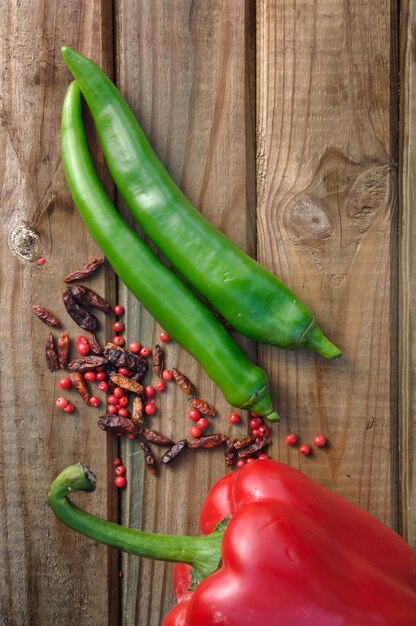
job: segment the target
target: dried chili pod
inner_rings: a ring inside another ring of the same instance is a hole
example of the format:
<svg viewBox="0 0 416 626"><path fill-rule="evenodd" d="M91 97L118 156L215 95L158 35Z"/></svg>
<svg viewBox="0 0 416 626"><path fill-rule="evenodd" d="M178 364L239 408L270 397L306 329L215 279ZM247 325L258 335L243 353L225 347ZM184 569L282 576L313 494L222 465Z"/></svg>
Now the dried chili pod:
<svg viewBox="0 0 416 626"><path fill-rule="evenodd" d="M80 280L89 276L99 267L104 263L105 259L104 257L100 258L95 258L90 262L78 269L72 272L65 277L64 280L67 283L75 281Z"/></svg>
<svg viewBox="0 0 416 626"><path fill-rule="evenodd" d="M137 394L141 394L144 390L142 385L138 382L126 376L119 374L112 374L110 378L114 384L127 390L133 392Z"/></svg>
<svg viewBox="0 0 416 626"><path fill-rule="evenodd" d="M112 314L113 312L112 306L103 298L91 289L85 286L79 285L70 285L67 289L71 296L84 306L90 306L98 309L102 311L107 314Z"/></svg>
<svg viewBox="0 0 416 626"><path fill-rule="evenodd" d="M85 330L90 331L95 331L98 325L98 319L91 313L79 305L77 301L71 295L67 290L63 294L63 298L64 304L69 315L74 320L76 324Z"/></svg>
<svg viewBox="0 0 416 626"><path fill-rule="evenodd" d="M166 452L161 458L160 461L161 464L167 464L174 460L188 445L188 439L184 439L177 442L170 448Z"/></svg>
<svg viewBox="0 0 416 626"><path fill-rule="evenodd" d="M55 339L51 331L47 336L45 343L45 353L47 365L49 370L52 371L59 369L59 358L56 346Z"/></svg>
<svg viewBox="0 0 416 626"><path fill-rule="evenodd" d="M225 462L227 466L227 467L231 467L233 464L237 452L234 445L235 440L230 438L225 440L225 450L224 454L225 456Z"/></svg>
<svg viewBox="0 0 416 626"><path fill-rule="evenodd" d="M146 440L156 445L165 446L171 446L174 444L173 440L159 432L155 430L146 428L142 428L141 433Z"/></svg>
<svg viewBox="0 0 416 626"><path fill-rule="evenodd" d="M217 447L223 444L226 439L226 435L220 433L217 433L204 436L188 441L188 447L192 449L198 449L202 448L204 449Z"/></svg>
<svg viewBox="0 0 416 626"><path fill-rule="evenodd" d="M32 309L36 316L43 322L47 325L53 327L60 327L61 325L59 320L50 312L43 307L39 305L32 305Z"/></svg>
<svg viewBox="0 0 416 626"><path fill-rule="evenodd" d="M210 416L215 416L217 412L215 408L207 402L199 398L194 397L190 399L190 404L191 404L193 408L198 409L202 414Z"/></svg>
<svg viewBox="0 0 416 626"><path fill-rule="evenodd" d="M256 437L255 435L249 435L241 439L239 439L234 442L234 446L236 450L239 450L249 445L253 442L255 441Z"/></svg>
<svg viewBox="0 0 416 626"><path fill-rule="evenodd" d="M94 333L90 333L88 337L87 338L88 345L89 345L92 352L96 355L103 355L104 351L104 349L99 343Z"/></svg>
<svg viewBox="0 0 416 626"><path fill-rule="evenodd" d="M132 411L131 416L132 421L137 424L140 424L144 422L144 407L145 405L142 398L140 396L136 396L133 401Z"/></svg>
<svg viewBox="0 0 416 626"><path fill-rule="evenodd" d="M86 404L89 404L90 396L89 390L86 382L83 376L80 372L70 372L70 378L74 387L81 397Z"/></svg>
<svg viewBox="0 0 416 626"><path fill-rule="evenodd" d="M68 363L71 344L71 339L69 333L65 332L60 334L58 338L58 344L57 348L58 350L59 364L62 369L66 369Z"/></svg>
<svg viewBox="0 0 416 626"><path fill-rule="evenodd" d="M68 365L68 367L71 371L80 372L82 373L88 370L91 370L106 365L107 360L104 356L92 355L85 355L87 356L82 356L72 361Z"/></svg>
<svg viewBox="0 0 416 626"><path fill-rule="evenodd" d="M183 374L178 370L176 368L172 368L173 377L181 390L188 395L194 391L194 387L191 381Z"/></svg>
<svg viewBox="0 0 416 626"><path fill-rule="evenodd" d="M104 355L110 364L112 364L116 370L121 367L126 368L138 375L134 379L140 378L143 379L148 369L148 365L145 359L139 355L131 353L123 348L109 342L104 349Z"/></svg>
<svg viewBox="0 0 416 626"><path fill-rule="evenodd" d="M113 415L108 414L101 416L98 420L98 424L101 429L106 431L111 432L117 435L134 435L136 436L140 434L140 428L129 419L118 415Z"/></svg>
<svg viewBox="0 0 416 626"><path fill-rule="evenodd" d="M238 451L239 458L248 458L256 454L262 450L271 443L271 439L263 439L260 441L255 441L250 444L242 449Z"/></svg>
<svg viewBox="0 0 416 626"><path fill-rule="evenodd" d="M164 363L164 354L163 350L160 345L156 344L154 348L152 354L152 370L155 375L160 378L162 374Z"/></svg>
<svg viewBox="0 0 416 626"><path fill-rule="evenodd" d="M139 445L143 451L146 464L146 465L150 472L154 475L156 474L156 461L154 456L150 449L144 441L138 440Z"/></svg>

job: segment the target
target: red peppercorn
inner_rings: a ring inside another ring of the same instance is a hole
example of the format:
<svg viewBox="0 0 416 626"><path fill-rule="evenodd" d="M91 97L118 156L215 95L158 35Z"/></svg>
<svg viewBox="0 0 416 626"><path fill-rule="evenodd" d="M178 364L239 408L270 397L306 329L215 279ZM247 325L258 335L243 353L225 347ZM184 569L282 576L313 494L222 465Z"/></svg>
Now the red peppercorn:
<svg viewBox="0 0 416 626"><path fill-rule="evenodd" d="M245 463L246 462L242 459L239 459L237 462L237 468L241 468L244 467Z"/></svg>
<svg viewBox="0 0 416 626"><path fill-rule="evenodd" d="M139 352L142 357L146 358L150 356L151 354L151 349L148 347L142 347Z"/></svg>
<svg viewBox="0 0 416 626"><path fill-rule="evenodd" d="M69 402L66 398L62 397L58 397L56 401L56 407L59 408L63 409L67 406Z"/></svg>
<svg viewBox="0 0 416 626"><path fill-rule="evenodd" d="M201 418L201 414L199 410L197 409L193 409L189 411L188 416L192 421L197 421Z"/></svg>
<svg viewBox="0 0 416 626"><path fill-rule="evenodd" d="M98 384L98 388L100 391L107 392L109 388L109 385L107 381L100 381Z"/></svg>
<svg viewBox="0 0 416 626"><path fill-rule="evenodd" d="M124 337L118 335L114 337L113 336L112 343L118 346L123 346L125 342L125 341Z"/></svg>
<svg viewBox="0 0 416 626"><path fill-rule="evenodd" d="M124 314L125 310L123 306L119 304L118 304L113 307L113 311L116 316L120 316Z"/></svg>
<svg viewBox="0 0 416 626"><path fill-rule="evenodd" d="M84 379L88 381L89 382L94 382L96 379L96 373L93 371L86 371L84 374Z"/></svg>
<svg viewBox="0 0 416 626"><path fill-rule="evenodd" d="M254 429L258 429L263 423L261 419L259 417L255 417L250 420L249 423L250 428Z"/></svg>
<svg viewBox="0 0 416 626"><path fill-rule="evenodd" d="M255 437L256 437L256 438L260 436L260 433L258 429L253 429L251 434Z"/></svg>
<svg viewBox="0 0 416 626"><path fill-rule="evenodd" d="M203 417L202 417L196 422L196 426L202 431L207 430L205 429L209 426L209 422L207 418Z"/></svg>
<svg viewBox="0 0 416 626"><path fill-rule="evenodd" d="M125 323L119 320L114 323L113 323L112 327L113 331L117 333L122 332L125 330Z"/></svg>
<svg viewBox="0 0 416 626"><path fill-rule="evenodd" d="M285 438L286 444L292 446L296 444L298 440L298 436L294 433L288 433Z"/></svg>
<svg viewBox="0 0 416 626"><path fill-rule="evenodd" d="M258 430L260 435L265 438L266 437L270 434L270 429L267 425L263 424L258 428Z"/></svg>
<svg viewBox="0 0 416 626"><path fill-rule="evenodd" d="M147 415L152 415L156 413L157 409L156 404L153 402L147 402L145 405L144 410Z"/></svg>
<svg viewBox="0 0 416 626"><path fill-rule="evenodd" d="M102 381L106 381L107 379L107 375L105 371L97 371L96 376L96 380L101 382Z"/></svg>
<svg viewBox="0 0 416 626"><path fill-rule="evenodd" d="M126 417L126 418L130 417L130 411L127 409L123 407L122 407L118 409L118 415L122 417Z"/></svg>
<svg viewBox="0 0 416 626"><path fill-rule="evenodd" d="M246 463L249 464L250 464L256 461L257 460L253 457L249 457L248 459L247 457Z"/></svg>
<svg viewBox="0 0 416 626"><path fill-rule="evenodd" d="M58 384L61 389L65 390L69 389L72 385L72 382L70 378L66 377L60 379Z"/></svg>
<svg viewBox="0 0 416 626"><path fill-rule="evenodd" d="M157 381L155 384L155 390L162 392L166 390L166 383L165 385L164 381Z"/></svg>
<svg viewBox="0 0 416 626"><path fill-rule="evenodd" d="M170 335L165 331L163 331L160 333L159 340L165 343L169 342L171 339Z"/></svg>
<svg viewBox="0 0 416 626"><path fill-rule="evenodd" d="M129 401L129 399L126 395L121 397L120 396L118 404L121 406L119 407L124 407L128 405Z"/></svg>
<svg viewBox="0 0 416 626"><path fill-rule="evenodd" d="M123 388L118 386L114 389L113 393L114 397L118 399L126 395Z"/></svg>
<svg viewBox="0 0 416 626"><path fill-rule="evenodd" d="M125 376L129 376L131 372L130 371L128 368L121 367L117 369L118 374Z"/></svg>
<svg viewBox="0 0 416 626"><path fill-rule="evenodd" d="M189 431L192 438L197 438L201 437L202 433L202 431L200 428L196 427L191 427Z"/></svg>
<svg viewBox="0 0 416 626"><path fill-rule="evenodd" d="M117 488L123 488L126 486L127 482L126 478L123 476L116 476L115 480L114 478L114 483Z"/></svg>
<svg viewBox="0 0 416 626"><path fill-rule="evenodd" d="M141 348L141 347L140 343L136 342L131 342L129 345L129 351L133 353L139 353Z"/></svg>
<svg viewBox="0 0 416 626"><path fill-rule="evenodd" d="M237 424L239 423L241 418L240 417L236 412L231 412L228 416L228 422L232 424Z"/></svg>
<svg viewBox="0 0 416 626"><path fill-rule="evenodd" d="M166 369L162 371L162 376L163 380L167 381L171 381L173 377L173 373L169 370Z"/></svg>
<svg viewBox="0 0 416 626"><path fill-rule="evenodd" d="M326 445L327 441L326 437L324 435L320 434L321 435L315 435L313 439L313 441L314 445L318 447L322 447Z"/></svg>
<svg viewBox="0 0 416 626"><path fill-rule="evenodd" d="M126 473L126 468L122 465L121 464L117 466L115 470L116 475L122 475Z"/></svg>
<svg viewBox="0 0 416 626"><path fill-rule="evenodd" d="M267 460L269 457L269 455L265 453L262 453L257 456L258 461L259 460Z"/></svg>
<svg viewBox="0 0 416 626"><path fill-rule="evenodd" d="M91 396L89 400L89 404L94 407L96 407L100 406L101 402L100 398L99 398L96 396Z"/></svg>
<svg viewBox="0 0 416 626"><path fill-rule="evenodd" d="M133 440L137 438L137 435L133 434L131 434L131 433L127 435L127 438L131 440Z"/></svg>
<svg viewBox="0 0 416 626"><path fill-rule="evenodd" d="M155 387L149 385L145 387L145 394L147 398L152 398L155 394Z"/></svg>
<svg viewBox="0 0 416 626"><path fill-rule="evenodd" d="M258 414L254 412L250 412L250 416L254 418L256 418L260 416Z"/></svg>
<svg viewBox="0 0 416 626"><path fill-rule="evenodd" d="M67 413L73 413L75 409L75 405L72 403L68 403L66 407L64 407L63 411Z"/></svg>
<svg viewBox="0 0 416 626"><path fill-rule="evenodd" d="M107 400L108 404L113 405L117 405L118 401L118 400L114 394L112 394L108 396Z"/></svg>
<svg viewBox="0 0 416 626"><path fill-rule="evenodd" d="M107 410L108 414L113 415L117 414L118 409L117 408L115 405L111 404L109 404L107 408Z"/></svg>
<svg viewBox="0 0 416 626"><path fill-rule="evenodd" d="M84 342L79 342L77 346L77 350L80 355L85 356L89 354L90 352L90 347L88 343Z"/></svg>
<svg viewBox="0 0 416 626"><path fill-rule="evenodd" d="M119 466L121 463L121 461L118 457L114 459L113 463L115 466Z"/></svg>
<svg viewBox="0 0 416 626"><path fill-rule="evenodd" d="M310 454L311 450L310 446L307 444L303 444L299 446L299 451L301 454L306 456Z"/></svg>
<svg viewBox="0 0 416 626"><path fill-rule="evenodd" d="M76 344L78 345L80 343L88 343L87 338L86 336L80 335L76 338Z"/></svg>
<svg viewBox="0 0 416 626"><path fill-rule="evenodd" d="M44 257L42 257L37 260L38 265L42 266L43 265L47 262L47 259Z"/></svg>

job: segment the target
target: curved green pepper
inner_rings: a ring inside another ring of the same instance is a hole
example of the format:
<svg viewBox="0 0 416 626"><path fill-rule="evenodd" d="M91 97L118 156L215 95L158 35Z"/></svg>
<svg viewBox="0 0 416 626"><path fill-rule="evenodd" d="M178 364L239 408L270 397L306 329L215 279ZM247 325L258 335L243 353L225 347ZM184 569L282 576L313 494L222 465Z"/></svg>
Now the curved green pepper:
<svg viewBox="0 0 416 626"><path fill-rule="evenodd" d="M61 147L66 179L76 205L86 226L116 273L124 283L174 340L198 360L208 375L220 388L228 402L234 406L250 410L273 421L278 421L278 415L273 410L268 390L267 377L263 370L251 362L249 358L213 314L181 280L159 260L142 240L127 226L110 201L97 176L88 148L81 115L81 95L78 85L74 82L68 88L63 107Z"/></svg>
<svg viewBox="0 0 416 626"><path fill-rule="evenodd" d="M79 85L93 116L108 166L115 182L131 211L144 230L165 256L178 270L221 314L234 328L252 339L286 348L311 348L327 358L337 358L342 353L323 334L317 326L312 313L282 282L237 247L203 217L186 198L171 178L157 157L128 105L115 86L99 67L89 59L65 46L62 51L65 62Z"/></svg>

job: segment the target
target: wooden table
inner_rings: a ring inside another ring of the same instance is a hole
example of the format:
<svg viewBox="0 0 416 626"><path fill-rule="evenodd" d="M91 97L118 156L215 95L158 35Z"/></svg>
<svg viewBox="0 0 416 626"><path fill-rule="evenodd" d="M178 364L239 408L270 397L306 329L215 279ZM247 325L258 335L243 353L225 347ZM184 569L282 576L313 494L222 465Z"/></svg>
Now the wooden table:
<svg viewBox="0 0 416 626"><path fill-rule="evenodd" d="M343 348L344 358L331 363L311 353L294 353L240 341L267 371L282 424L273 427L272 456L296 467L398 530L415 546L415 360L412 349L415 315L416 238L414 156L415 1L389 2L385 0L257 0L221 0L17 1L5 0L1 6L2 287L1 432L0 545L0 624L6 626L131 625L157 626L173 603L170 565L123 557L66 529L51 514L46 499L48 485L62 467L83 460L99 475L98 491L75 500L100 515L151 531L197 533L198 509L208 489L225 470L221 452L189 454L154 478L147 473L137 443L121 441L119 453L127 468L128 486L121 494L112 485L117 442L97 428L98 409L86 408L76 399L77 411L70 416L55 408L60 372L50 374L45 365L43 346L47 330L31 313L34 302L54 310L74 337L78 332L62 305L63 276L98 253L74 208L65 182L59 153L61 105L70 76L61 58L60 47L67 44L95 59L113 78L133 108L163 162L194 204L234 241L279 276L314 310L324 331ZM125 305L126 338L154 346L161 330L106 267L87 282L108 300ZM182 370L195 382L200 395L218 406L217 428L232 430L225 421L230 408L194 361L173 343L166 347L167 364ZM189 425L186 398L170 386L150 423L176 439L187 435ZM292 430L308 443L320 431L328 436L329 446L305 458L284 443L284 435ZM124 217L132 221L111 183L90 124L90 136L99 171ZM102 319L101 341L112 338L111 321ZM245 433L245 426L235 426L233 433ZM46 265L38 266L37 258L46 257Z"/></svg>

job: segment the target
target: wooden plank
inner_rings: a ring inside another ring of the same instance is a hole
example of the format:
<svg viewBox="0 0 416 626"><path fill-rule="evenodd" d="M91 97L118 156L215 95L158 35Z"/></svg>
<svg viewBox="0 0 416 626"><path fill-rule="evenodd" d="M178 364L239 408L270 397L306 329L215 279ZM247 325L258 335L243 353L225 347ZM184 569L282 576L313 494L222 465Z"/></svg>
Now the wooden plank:
<svg viewBox="0 0 416 626"><path fill-rule="evenodd" d="M400 3L400 94L401 98L400 117L401 138L400 145L400 177L399 184L401 237L400 242L400 334L400 440L401 460L400 469L401 503L400 512L401 532L416 550L416 522L414 514L416 498L416 466L413 459L416 442L416 397L413 384L416 370L416 359L412 348L414 344L416 301L415 297L416 239L416 222L414 218L414 207L416 194L415 167L414 161L416 129L416 106L415 91L416 69L415 41L416 23L416 5L412 0Z"/></svg>
<svg viewBox="0 0 416 626"><path fill-rule="evenodd" d="M384 0L352 0L346 3L325 0L292 2L258 1L257 85L258 197L258 259L280 276L313 309L324 331L343 348L344 356L337 362L328 362L312 354L283 352L270 348L261 348L261 360L273 380L282 418L281 431L298 431L302 441L310 441L315 433L323 432L331 442L327 450L315 450L311 457L301 458L297 449L274 445L274 453L388 523L396 527L397 469L396 347L395 338L397 285L394 270L397 248L395 241L396 203L395 145L397 141L396 102L397 57L395 20L391 15L391 3Z"/></svg>
<svg viewBox="0 0 416 626"><path fill-rule="evenodd" d="M137 6L125 1L117 3L116 30L117 82L130 103L163 162L188 196L205 215L243 247L254 253L255 245L253 200L254 196L254 162L252 136L253 122L247 90L246 57L247 27L244 4L223 1L185 1L141 3ZM152 531L176 533L198 533L198 513L202 500L212 484L225 470L221 451L188 453L172 467L162 468L157 479L145 473L141 457L134 442L129 442L123 451L123 461L128 467L130 490L123 494L122 513L123 523ZM122 624L158 625L173 603L171 583L172 566L123 557L122 602ZM215 405L220 413L213 421L211 431L229 429L225 418L230 408L194 361L175 345L169 344L165 347L167 367L179 367L196 384L199 395ZM166 393L157 400L158 414L150 419L153 426L177 440L187 436L189 425L187 400L171 383ZM125 292L122 297L128 308L127 325L129 341L135 338L150 346L156 344L160 330ZM242 425L237 432L246 431Z"/></svg>
<svg viewBox="0 0 416 626"><path fill-rule="evenodd" d="M57 383L63 372L50 373L46 367L43 347L48 328L32 315L31 304L40 304L56 313L73 337L81 331L68 318L62 303L63 278L68 272L97 255L97 250L73 209L64 179L59 153L61 105L70 77L59 54L62 44L71 45L94 57L111 73L111 15L105 3L73 1L58 3L38 0L30 3L5 2L1 4L1 78L2 86L1 137L2 156L0 169L2 218L1 279L2 283L0 385L1 410L0 443L4 463L0 472L0 558L3 573L0 584L0 623L11 625L33 624L84 625L115 623L117 585L109 585L108 555L106 548L76 534L57 521L47 506L47 493L50 482L64 466L80 461L88 463L100 476L97 493L76 500L102 516L114 515L114 503L107 496L107 438L96 426L97 410L84 407L74 391L67 393L79 408L70 416L55 408L55 398L63 394ZM112 281L104 269L87 282L101 294L111 296ZM47 264L38 266L37 258L47 257Z"/></svg>

